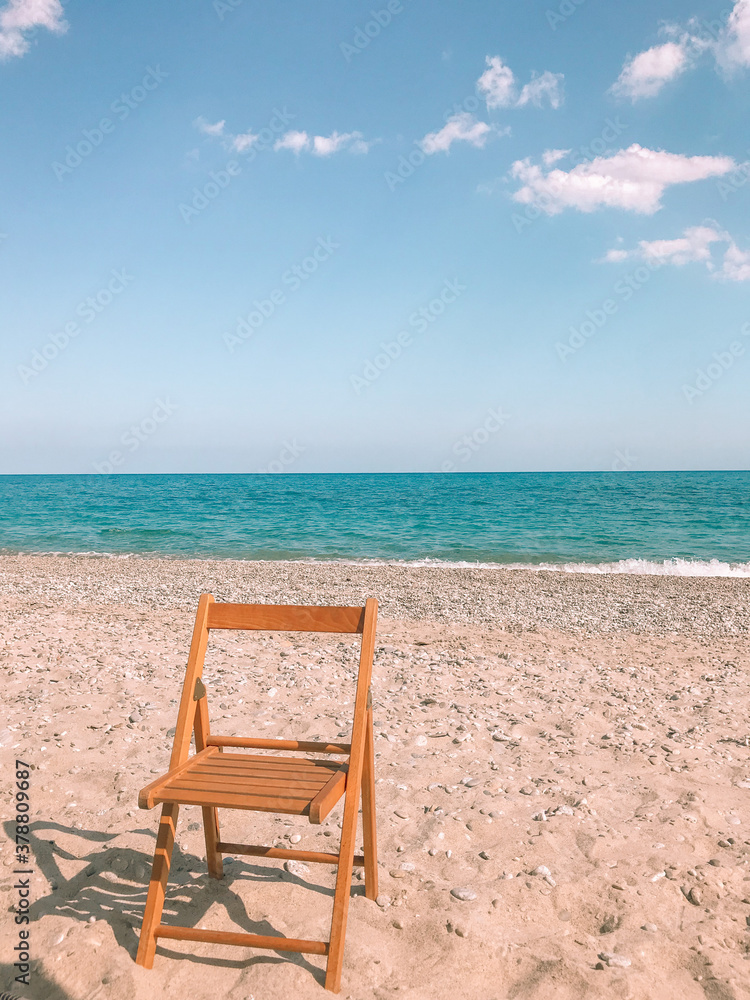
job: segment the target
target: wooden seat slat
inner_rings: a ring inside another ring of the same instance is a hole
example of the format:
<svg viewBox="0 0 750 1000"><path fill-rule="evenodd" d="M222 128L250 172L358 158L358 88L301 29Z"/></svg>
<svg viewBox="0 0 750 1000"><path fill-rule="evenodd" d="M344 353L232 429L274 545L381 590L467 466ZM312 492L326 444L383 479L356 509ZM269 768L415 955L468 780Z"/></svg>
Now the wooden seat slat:
<svg viewBox="0 0 750 1000"><path fill-rule="evenodd" d="M308 815L310 802L309 797L297 800L266 795L245 795L227 792L210 792L203 790L166 789L154 796L156 803L174 803L182 805L198 805L219 808L231 808L243 810L275 811L297 815Z"/></svg>
<svg viewBox="0 0 750 1000"><path fill-rule="evenodd" d="M233 788L246 788L250 785L256 785L260 788L268 788L274 785L279 787L290 788L308 789L314 793L328 783L333 775L328 774L324 777L317 778L282 778L274 774L265 775L251 774L230 775L222 774L207 774L197 771L188 771L166 784L170 787L188 781L209 787L213 785L226 785Z"/></svg>
<svg viewBox="0 0 750 1000"><path fill-rule="evenodd" d="M243 758L239 755L230 755L226 753L218 753L215 755L195 761L194 767L198 768L223 769L229 772L236 770L245 770L249 769L255 771L272 770L276 773L291 774L297 773L316 774L333 773L346 763L345 761L289 761L271 756L259 760Z"/></svg>
<svg viewBox="0 0 750 1000"><path fill-rule="evenodd" d="M277 757L270 754L263 755L257 754L247 754L220 752L218 748L210 747L212 753L200 758L201 762L208 759L213 763L219 762L220 766L241 763L266 764L271 763L275 766L292 767L296 765L306 768L322 768L337 769L342 762L327 760L318 760L313 758ZM193 759L197 759L198 755L194 755Z"/></svg>
<svg viewBox="0 0 750 1000"><path fill-rule="evenodd" d="M321 769L289 770L269 766L261 769L252 767L226 769L215 767L190 769L182 773L193 774L208 778L213 777L239 781L253 777L283 781L324 782L339 771L341 767L328 770Z"/></svg>
<svg viewBox="0 0 750 1000"><path fill-rule="evenodd" d="M312 792L306 789L290 789L285 785L251 786L251 787L235 784L205 783L186 780L165 787L160 794L163 796L169 793L181 794L185 792L202 792L209 795L213 793L255 797L271 796L277 798L310 803L323 789L317 789Z"/></svg>

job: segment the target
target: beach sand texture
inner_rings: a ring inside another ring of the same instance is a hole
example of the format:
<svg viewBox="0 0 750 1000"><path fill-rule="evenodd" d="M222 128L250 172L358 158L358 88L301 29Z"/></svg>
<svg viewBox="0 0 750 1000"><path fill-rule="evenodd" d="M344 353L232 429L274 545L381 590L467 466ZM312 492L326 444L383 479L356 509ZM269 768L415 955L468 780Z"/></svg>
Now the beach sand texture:
<svg viewBox="0 0 750 1000"><path fill-rule="evenodd" d="M715 1000L750 997L750 738L748 680L750 661L750 579L602 576L495 569L6 555L0 558L0 645L5 713L0 729L4 774L11 775L14 757L30 760L35 875L32 879L32 988L14 990L34 1000L323 999L322 959L169 941L159 948L152 972L133 964L159 812L137 810L137 791L166 767L198 595L209 590L220 600L277 603L360 604L370 595L381 601L373 683L381 896L369 902L355 874L342 981L343 999L456 1000L604 998ZM349 730L355 668L355 637L214 633L204 672L214 733L329 739ZM286 871L282 863L235 857L222 883L207 878L199 808L182 808L164 922L308 938L328 938L333 872L323 865ZM341 806L319 827L291 817L224 811L222 834L227 841L335 849ZM5 840L0 885L6 901L2 938L13 938L14 859ZM9 947L0 964L0 991L14 987ZM6 832L12 814L10 792L1 803Z"/></svg>

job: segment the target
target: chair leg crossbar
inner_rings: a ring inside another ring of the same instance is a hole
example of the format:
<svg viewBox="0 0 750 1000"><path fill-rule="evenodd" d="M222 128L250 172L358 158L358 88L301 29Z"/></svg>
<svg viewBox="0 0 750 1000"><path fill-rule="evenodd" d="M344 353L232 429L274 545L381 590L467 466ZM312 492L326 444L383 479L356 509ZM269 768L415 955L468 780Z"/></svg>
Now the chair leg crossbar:
<svg viewBox="0 0 750 1000"><path fill-rule="evenodd" d="M302 851L282 848L271 848L263 846L243 845L220 842L216 845L219 852L226 854L233 854L264 857L287 860L297 860L303 862L339 865L340 855L335 853ZM365 855L354 855L353 862L353 867L365 867Z"/></svg>
<svg viewBox="0 0 750 1000"><path fill-rule="evenodd" d="M209 594L200 600L169 772L142 790L139 804L145 809L161 801L162 811L136 961L147 970L153 967L158 939L182 940L326 956L325 988L335 993L340 989L345 936L353 867L364 868L365 896L374 900L378 893L374 787L374 743L370 683L378 602L369 599L365 608L317 608L252 605L217 605ZM210 628L233 628L362 633L362 642L351 744L332 744L212 737L209 730L205 687L200 678ZM202 806L208 873L218 880L224 876L222 855L228 854L334 865L337 871L329 942L161 924L180 803ZM340 796L345 798L339 852L321 852L230 843L220 839L218 808L235 808L306 815L314 824L322 821ZM325 762L306 759L223 754L223 747L348 754L348 762ZM362 807L364 854L354 854L360 803ZM189 758L190 731L194 731L196 754Z"/></svg>
<svg viewBox="0 0 750 1000"><path fill-rule="evenodd" d="M290 938L205 930L186 927L160 925L153 931L157 938L198 941L203 942L239 946L278 951L325 955L329 953L329 943Z"/></svg>

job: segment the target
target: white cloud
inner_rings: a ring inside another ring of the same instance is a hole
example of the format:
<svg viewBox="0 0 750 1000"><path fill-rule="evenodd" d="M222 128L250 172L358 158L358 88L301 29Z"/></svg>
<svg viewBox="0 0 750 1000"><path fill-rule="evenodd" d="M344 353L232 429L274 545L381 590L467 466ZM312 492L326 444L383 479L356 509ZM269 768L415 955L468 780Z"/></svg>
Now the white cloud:
<svg viewBox="0 0 750 1000"><path fill-rule="evenodd" d="M606 253L604 260L610 263L619 263L628 259L631 255L631 253L625 250L619 249L611 249Z"/></svg>
<svg viewBox="0 0 750 1000"><path fill-rule="evenodd" d="M249 130L247 133L236 135L231 137L231 148L240 153L248 152L259 140L259 135L253 133Z"/></svg>
<svg viewBox="0 0 750 1000"><path fill-rule="evenodd" d="M438 131L426 135L419 145L425 154L430 155L439 152L449 152L454 142L467 142L478 148L483 148L492 129L487 123L479 121L471 114L467 112L461 112L451 116L444 127Z"/></svg>
<svg viewBox="0 0 750 1000"><path fill-rule="evenodd" d="M625 65L618 79L611 89L618 96L628 98L635 101L641 98L656 96L665 84L679 76L688 66L687 42L670 42L655 46L631 58Z"/></svg>
<svg viewBox="0 0 750 1000"><path fill-rule="evenodd" d="M635 100L657 95L666 84L697 64L698 58L709 51L718 66L728 71L750 66L750 0L736 0L723 27L715 22L708 25L698 18L691 18L685 28L673 24L664 26L662 32L673 39L638 54L626 62L618 79L610 90L618 96Z"/></svg>
<svg viewBox="0 0 750 1000"><path fill-rule="evenodd" d="M737 281L750 281L750 252L740 250L733 241L726 251L720 275L728 280Z"/></svg>
<svg viewBox="0 0 750 1000"><path fill-rule="evenodd" d="M516 86L513 71L497 56L491 57L487 56L486 60L488 68L477 81L477 88L485 97L488 109L493 109L512 106L515 102L515 92Z"/></svg>
<svg viewBox="0 0 750 1000"><path fill-rule="evenodd" d="M750 0L737 0L729 18L726 33L720 40L718 58L724 65L744 67L750 66Z"/></svg>
<svg viewBox="0 0 750 1000"><path fill-rule="evenodd" d="M222 136L224 133L225 121L223 120L213 124L209 123L205 118L201 117L195 120L194 124L201 132L210 136Z"/></svg>
<svg viewBox="0 0 750 1000"><path fill-rule="evenodd" d="M285 150L290 150L297 155L309 148L310 144L310 139L307 132L293 130L288 132L277 141L274 146L274 151Z"/></svg>
<svg viewBox="0 0 750 1000"><path fill-rule="evenodd" d="M530 104L537 107L542 107L546 99L552 108L557 109L562 105L562 86L564 74L556 74L546 71L538 76L534 74L530 82L523 87L519 97L515 76L509 66L498 56L486 57L487 68L477 82L477 89L483 96L489 110L500 108L520 108Z"/></svg>
<svg viewBox="0 0 750 1000"><path fill-rule="evenodd" d="M607 262L620 263L628 259L639 258L654 264L682 267L693 262L703 263L715 278L734 281L750 281L750 252L740 250L731 235L712 223L686 228L682 236L677 238L648 241L642 240L635 249L628 251L620 249L609 250L603 259ZM722 256L713 254L716 244L725 246Z"/></svg>
<svg viewBox="0 0 750 1000"><path fill-rule="evenodd" d="M63 33L69 28L63 17L63 10L60 0L9 0L0 12L0 59L23 56L29 50L29 41L24 34L38 26L56 33Z"/></svg>
<svg viewBox="0 0 750 1000"><path fill-rule="evenodd" d="M329 137L317 136L312 137L305 131L292 130L287 132L278 139L273 146L274 151L290 150L297 155L304 151L312 152L315 156L326 157L343 149L356 154L367 153L373 144L364 140L360 132L343 133L333 132ZM212 124L202 117L198 117L193 123L200 132L213 138L221 138L225 147L239 153L245 153L249 151L261 141L261 133L257 134L250 130L242 134L234 134L226 132L224 120Z"/></svg>
<svg viewBox="0 0 750 1000"><path fill-rule="evenodd" d="M705 262L711 260L711 245L718 242L725 242L728 238L725 233L712 226L703 226L686 228L682 237L669 240L640 241L636 250L628 251L617 249L608 251L604 261L617 263L629 258L636 257L682 266L690 262Z"/></svg>
<svg viewBox="0 0 750 1000"><path fill-rule="evenodd" d="M546 70L541 76L533 76L531 81L523 87L519 98L516 107L521 107L531 104L539 108L543 106L545 99L549 101L550 108L556 109L560 107L563 99L561 90L564 74L555 74Z"/></svg>
<svg viewBox="0 0 750 1000"><path fill-rule="evenodd" d="M345 148L350 152L359 154L368 152L371 144L365 141L361 133L357 131L343 134L334 131L329 137L317 136L313 137L313 154L322 157L327 157Z"/></svg>
<svg viewBox="0 0 750 1000"><path fill-rule="evenodd" d="M558 162L569 154L572 151L569 149L552 149L544 152L542 158L545 166L551 166Z"/></svg>
<svg viewBox="0 0 750 1000"><path fill-rule="evenodd" d="M568 208L589 212L606 207L616 207L644 214L652 214L660 208L662 195L667 188L675 184L688 183L727 174L737 166L730 157L688 156L649 149L634 144L608 157L598 157L591 161L579 164L567 172L558 168L547 172L527 159L516 161L511 167L511 175L523 184L513 197L516 202L537 207L549 215L557 214Z"/></svg>

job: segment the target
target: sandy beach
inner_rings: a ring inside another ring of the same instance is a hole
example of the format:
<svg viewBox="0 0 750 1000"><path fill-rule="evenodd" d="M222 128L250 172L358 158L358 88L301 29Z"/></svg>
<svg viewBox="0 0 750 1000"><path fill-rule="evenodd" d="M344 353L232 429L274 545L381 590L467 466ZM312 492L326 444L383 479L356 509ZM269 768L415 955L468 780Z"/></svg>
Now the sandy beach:
<svg viewBox="0 0 750 1000"><path fill-rule="evenodd" d="M6 837L0 888L6 895L0 987L34 1000L323 999L322 961L309 957L165 941L150 972L134 966L134 958L159 811L137 809L137 792L166 766L198 594L209 590L220 600L278 603L360 604L370 595L381 601L374 676L380 897L370 902L355 875L340 996L353 999L401 997L415 1000L597 998L716 1000L750 997L750 751L747 674L750 663L750 579L586 575L501 569L10 555L0 557L0 655L6 711L0 734L5 775L11 776L15 757L29 762L33 851L30 989L13 986L14 857ZM214 733L331 738L348 731L356 644L347 637L221 633L212 641L204 675ZM199 810L184 807L164 922L312 938L328 936L333 876L328 868L290 874L281 863L235 858L221 884L207 878ZM336 842L340 806L320 828L289 817L224 812L228 840L306 847ZM11 778L1 807L7 833L11 816Z"/></svg>

